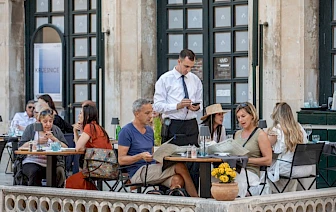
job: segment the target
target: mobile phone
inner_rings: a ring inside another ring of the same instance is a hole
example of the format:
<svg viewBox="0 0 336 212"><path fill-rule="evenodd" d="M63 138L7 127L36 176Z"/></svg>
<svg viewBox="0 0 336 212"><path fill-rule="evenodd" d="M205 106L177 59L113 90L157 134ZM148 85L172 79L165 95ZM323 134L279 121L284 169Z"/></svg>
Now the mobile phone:
<svg viewBox="0 0 336 212"><path fill-rule="evenodd" d="M197 106L201 103L192 103L193 106Z"/></svg>

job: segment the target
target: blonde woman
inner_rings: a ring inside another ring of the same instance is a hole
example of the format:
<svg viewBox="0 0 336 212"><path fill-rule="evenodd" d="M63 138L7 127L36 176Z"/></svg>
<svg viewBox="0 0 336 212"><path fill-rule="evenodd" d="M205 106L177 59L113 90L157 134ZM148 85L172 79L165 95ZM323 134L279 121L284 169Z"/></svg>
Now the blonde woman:
<svg viewBox="0 0 336 212"><path fill-rule="evenodd" d="M273 125L268 131L268 136L272 146L274 154L278 154L277 160L273 160L271 167L270 166L268 173L268 178L273 182L274 182L279 189L282 190L287 180L283 181L279 179L279 175L285 176L289 176L291 167L291 163L293 159L294 152L297 144L307 143L306 134L304 130L300 124L294 119L292 111L290 106L285 102L281 102L276 104L273 111L271 117L273 120ZM292 176L299 177L309 176L313 169L313 166L302 166L296 167L293 170ZM297 185L297 181L293 179L287 187L285 191L296 191ZM273 185L271 190L276 191Z"/></svg>
<svg viewBox="0 0 336 212"><path fill-rule="evenodd" d="M236 116L240 126L242 129L237 131L234 137L235 141L249 151L247 154L248 158L248 164L246 168L247 170L246 172L248 176L249 184L251 187L250 191L252 195L259 193L258 188L260 181L260 166L267 166L271 165L272 159L272 153L271 146L266 133L258 127L258 116L255 108L250 102L246 102L238 105L236 109ZM239 196L242 197L246 196L247 192L247 180L245 170L241 170L240 174L237 174L236 181L239 187Z"/></svg>

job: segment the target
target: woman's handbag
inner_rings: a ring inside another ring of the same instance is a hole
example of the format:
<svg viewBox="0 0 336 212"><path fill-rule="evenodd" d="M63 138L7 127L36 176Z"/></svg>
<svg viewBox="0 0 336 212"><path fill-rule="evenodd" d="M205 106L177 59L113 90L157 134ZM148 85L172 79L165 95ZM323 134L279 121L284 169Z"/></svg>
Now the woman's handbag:
<svg viewBox="0 0 336 212"><path fill-rule="evenodd" d="M114 150L107 149L93 148L87 148L86 151L84 159L83 174L85 177L100 178L114 179L118 179L119 173L119 169L116 156L114 152Z"/></svg>

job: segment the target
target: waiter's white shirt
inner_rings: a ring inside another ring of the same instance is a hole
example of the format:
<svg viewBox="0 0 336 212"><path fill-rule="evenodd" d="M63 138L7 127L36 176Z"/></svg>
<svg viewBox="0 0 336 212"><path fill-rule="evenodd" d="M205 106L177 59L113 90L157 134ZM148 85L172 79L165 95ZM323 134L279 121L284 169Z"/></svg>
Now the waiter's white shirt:
<svg viewBox="0 0 336 212"><path fill-rule="evenodd" d="M163 74L158 80L155 85L154 104L154 109L155 111L163 114L163 118L168 117L171 119L184 120L188 120L193 119L197 117L197 113L202 111L203 106L202 105L203 92L203 88L201 80L194 74L190 72L185 76L185 82L187 87L189 98L193 103L200 103L200 110L196 111L192 111L185 108L177 110L177 104L180 103L185 96L184 90L182 82L182 75L174 68L174 69Z"/></svg>

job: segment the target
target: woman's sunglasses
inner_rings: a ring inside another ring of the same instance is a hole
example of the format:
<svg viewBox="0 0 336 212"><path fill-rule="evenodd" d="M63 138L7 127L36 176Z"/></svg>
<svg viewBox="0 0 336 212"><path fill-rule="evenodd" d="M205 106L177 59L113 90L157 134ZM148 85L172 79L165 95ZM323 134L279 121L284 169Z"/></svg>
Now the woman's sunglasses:
<svg viewBox="0 0 336 212"><path fill-rule="evenodd" d="M242 103L238 105L237 108L240 109L247 107L248 107L248 104L246 103Z"/></svg>
<svg viewBox="0 0 336 212"><path fill-rule="evenodd" d="M40 114L40 115L45 116L46 115L53 114L53 111L49 110L43 110L45 111L41 111Z"/></svg>

